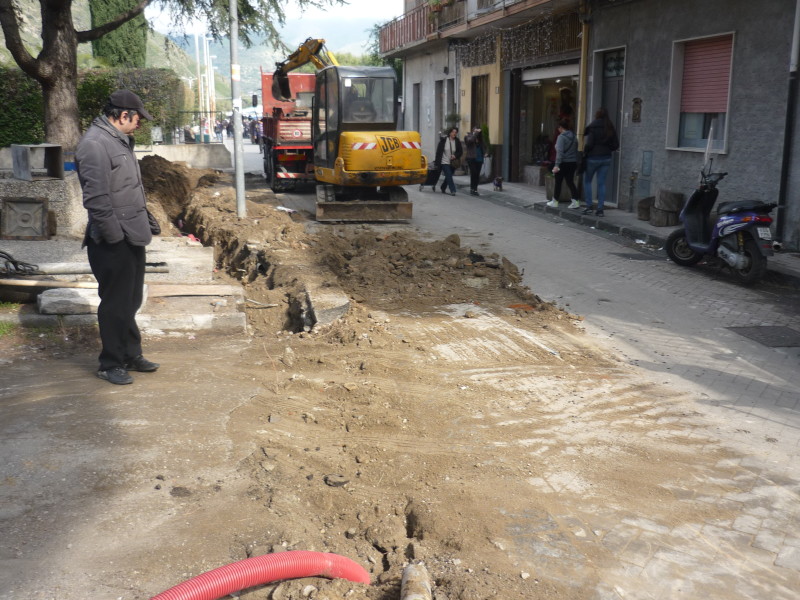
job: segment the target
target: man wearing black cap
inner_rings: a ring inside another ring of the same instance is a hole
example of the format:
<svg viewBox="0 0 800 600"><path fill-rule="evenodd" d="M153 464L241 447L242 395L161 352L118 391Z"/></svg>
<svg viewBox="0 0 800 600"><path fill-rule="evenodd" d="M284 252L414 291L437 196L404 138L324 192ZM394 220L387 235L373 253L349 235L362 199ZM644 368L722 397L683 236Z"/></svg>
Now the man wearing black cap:
<svg viewBox="0 0 800 600"><path fill-rule="evenodd" d="M153 372L160 366L142 357L141 336L134 316L142 304L145 263L145 249L154 234L160 233L157 222L149 217L132 135L143 119L153 120L139 97L129 90L120 90L111 94L101 116L96 117L76 148L76 164L83 195L83 203L88 212L88 223L84 240L93 274L98 281L100 301L98 312L98 321L102 347L97 377L119 385L132 383L133 379L127 371Z"/></svg>

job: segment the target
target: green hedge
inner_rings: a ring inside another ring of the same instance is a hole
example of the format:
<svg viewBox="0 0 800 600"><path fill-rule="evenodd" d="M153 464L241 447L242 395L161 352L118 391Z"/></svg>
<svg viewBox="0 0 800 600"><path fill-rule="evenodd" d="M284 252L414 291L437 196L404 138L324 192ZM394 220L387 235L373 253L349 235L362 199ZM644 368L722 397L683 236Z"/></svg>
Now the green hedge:
<svg viewBox="0 0 800 600"><path fill-rule="evenodd" d="M149 144L151 140L151 125L160 125L165 134L182 124L186 87L173 71L166 69L94 69L80 74L77 93L81 131L85 130L94 118L99 115L110 93L117 89L126 88L138 94L153 117L154 122L144 121L135 134L137 144ZM0 147L6 147L12 144L35 144L45 142L43 117L44 113L42 91L38 83L24 74L20 69L0 67L0 101L3 108L0 112Z"/></svg>
<svg viewBox="0 0 800 600"><path fill-rule="evenodd" d="M44 109L41 88L37 82L26 75L20 70L0 67L0 119L0 147L7 147L13 144L36 144L44 142L44 124L43 119Z"/></svg>

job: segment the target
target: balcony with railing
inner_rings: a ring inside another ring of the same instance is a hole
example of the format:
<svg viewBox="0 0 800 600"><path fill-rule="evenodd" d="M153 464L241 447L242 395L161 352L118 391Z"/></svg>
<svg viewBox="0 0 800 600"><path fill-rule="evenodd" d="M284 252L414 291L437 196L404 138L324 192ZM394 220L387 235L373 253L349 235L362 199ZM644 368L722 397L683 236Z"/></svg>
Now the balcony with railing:
<svg viewBox="0 0 800 600"><path fill-rule="evenodd" d="M523 4L527 0L440 0L436 2L425 2L381 27L379 38L381 53L390 53L406 47L416 45L458 26L468 25L471 21L492 13L497 13L498 18L502 17L506 10L515 5ZM537 4L547 4L547 2L540 2Z"/></svg>

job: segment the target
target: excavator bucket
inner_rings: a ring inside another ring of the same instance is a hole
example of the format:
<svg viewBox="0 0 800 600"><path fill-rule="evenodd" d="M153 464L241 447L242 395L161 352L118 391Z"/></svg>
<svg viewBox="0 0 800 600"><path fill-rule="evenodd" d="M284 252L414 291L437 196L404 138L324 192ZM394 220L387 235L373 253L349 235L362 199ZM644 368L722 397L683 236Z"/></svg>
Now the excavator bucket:
<svg viewBox="0 0 800 600"><path fill-rule="evenodd" d="M336 202L317 202L315 219L320 222L369 222L392 221L409 221L412 217L412 202L374 201L338 201Z"/></svg>
<svg viewBox="0 0 800 600"><path fill-rule="evenodd" d="M272 94L275 99L281 101L286 102L290 101L292 97L290 83L288 75L284 70L279 68L275 72L273 76L272 89Z"/></svg>
<svg viewBox="0 0 800 600"><path fill-rule="evenodd" d="M407 191L399 186L391 186L384 188L372 198L347 199L341 196L337 199L331 185L317 184L316 220L320 222L368 222L391 221L409 221L412 217L412 204L408 199Z"/></svg>

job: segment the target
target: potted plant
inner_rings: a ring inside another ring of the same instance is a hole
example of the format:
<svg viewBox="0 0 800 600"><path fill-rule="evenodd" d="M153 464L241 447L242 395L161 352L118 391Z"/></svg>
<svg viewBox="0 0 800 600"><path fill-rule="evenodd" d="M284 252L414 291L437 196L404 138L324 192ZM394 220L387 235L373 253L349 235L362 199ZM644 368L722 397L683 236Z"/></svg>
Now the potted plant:
<svg viewBox="0 0 800 600"><path fill-rule="evenodd" d="M445 127L447 132L453 127L458 127L461 121L461 117L459 113L450 113L445 116Z"/></svg>
<svg viewBox="0 0 800 600"><path fill-rule="evenodd" d="M428 4L431 12L432 12L436 13L441 11L443 7L443 3L442 0L428 0Z"/></svg>

